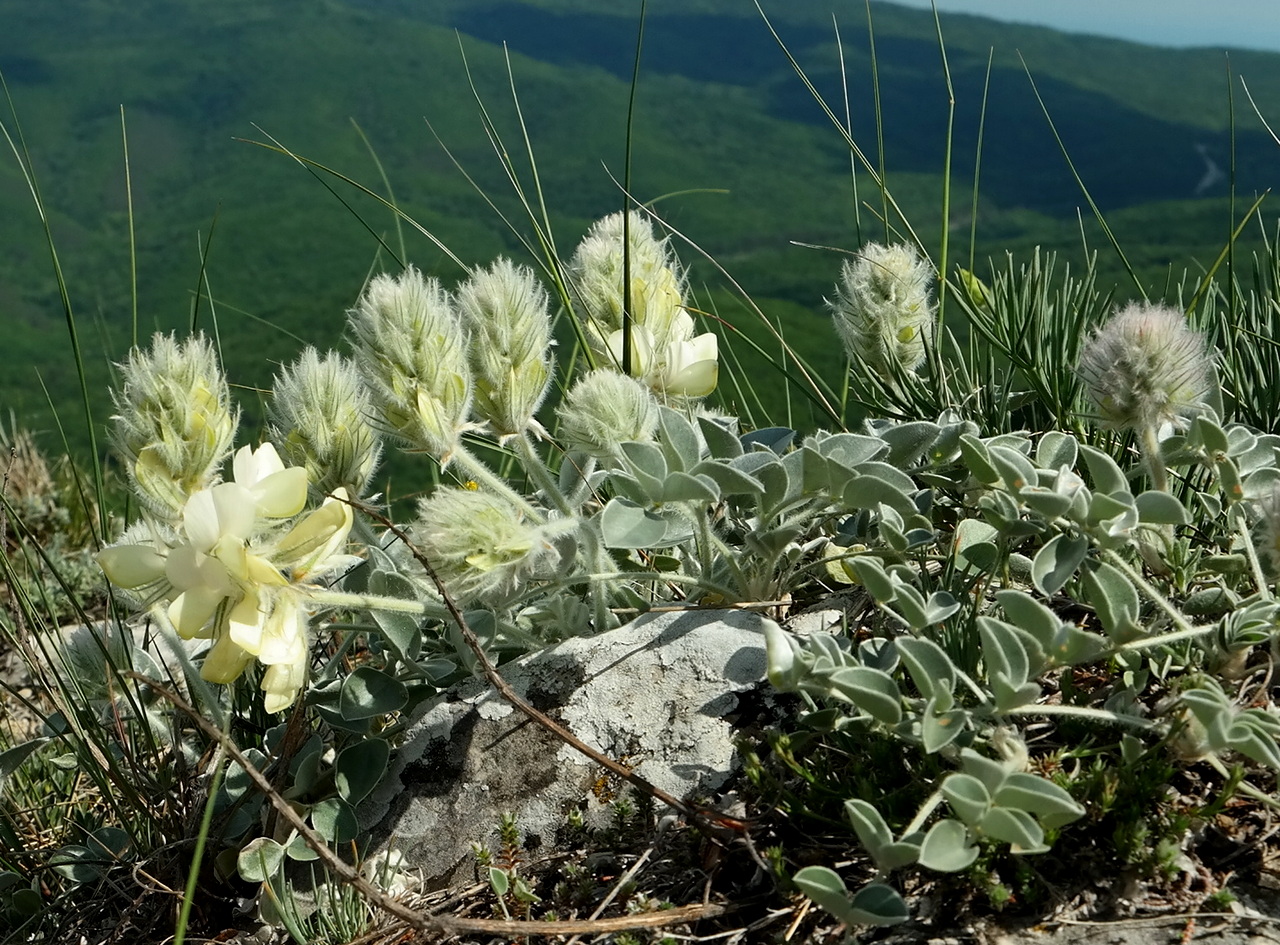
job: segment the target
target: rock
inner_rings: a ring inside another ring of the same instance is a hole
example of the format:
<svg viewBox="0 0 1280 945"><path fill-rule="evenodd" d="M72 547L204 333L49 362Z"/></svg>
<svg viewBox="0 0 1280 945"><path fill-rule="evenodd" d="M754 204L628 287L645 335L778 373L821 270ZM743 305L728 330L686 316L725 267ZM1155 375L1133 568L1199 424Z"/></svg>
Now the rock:
<svg viewBox="0 0 1280 945"><path fill-rule="evenodd" d="M726 783L737 764L731 715L739 705L739 695L763 681L766 668L762 617L744 611L698 612L646 615L617 630L591 638L575 638L501 668L515 690L596 749L633 767L642 777L678 797L712 793ZM474 679L428 703L410 727L385 779L357 811L362 826L381 845L391 844L406 854L409 866L421 870L428 890L470 877L475 841L493 845L501 815L516 814L529 849L551 849L571 810L580 810L588 824L605 825L615 789L603 769L516 710L482 679Z"/></svg>

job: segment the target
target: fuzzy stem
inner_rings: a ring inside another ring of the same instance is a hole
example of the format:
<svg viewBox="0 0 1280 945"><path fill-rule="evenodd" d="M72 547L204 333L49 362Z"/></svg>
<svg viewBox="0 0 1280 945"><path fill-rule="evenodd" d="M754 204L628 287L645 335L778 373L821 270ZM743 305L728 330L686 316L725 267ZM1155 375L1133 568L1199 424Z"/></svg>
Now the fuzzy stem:
<svg viewBox="0 0 1280 945"><path fill-rule="evenodd" d="M575 514L575 510L569 499L560 489L555 477L537 451L528 433L526 431L517 438L521 463L526 472L542 492L548 502L568 518Z"/></svg>
<svg viewBox="0 0 1280 945"><path fill-rule="evenodd" d="M305 592L307 599L319 604L330 606L401 613L423 616L445 616L448 612L440 605L414 600L344 592L318 588L313 589L307 588Z"/></svg>
<svg viewBox="0 0 1280 945"><path fill-rule="evenodd" d="M900 840L904 840L922 828L924 824L941 803L943 799L943 795L940 789L933 792L926 800L913 819L903 830Z"/></svg>
<svg viewBox="0 0 1280 945"><path fill-rule="evenodd" d="M1122 557L1112 549L1105 549L1103 554L1132 581L1145 592L1149 599L1163 610L1180 630L1177 634L1164 635L1175 639L1194 636L1210 631L1212 627L1194 627L1181 612L1170 603L1167 598L1149 583L1141 573L1136 570ZM1132 644L1122 644L1120 648L1137 648ZM1140 642L1144 645L1150 645L1150 640Z"/></svg>
<svg viewBox="0 0 1280 945"><path fill-rule="evenodd" d="M1230 507L1229 516L1233 520L1243 544L1252 575L1261 597L1265 600L1271 600L1272 596L1267 578L1262 566L1244 513L1243 506L1239 503L1235 503Z"/></svg>
<svg viewBox="0 0 1280 945"><path fill-rule="evenodd" d="M1142 450L1152 482L1153 489L1164 492L1169 492L1169 486L1167 470L1161 455L1161 449L1155 425L1146 425L1140 432Z"/></svg>
<svg viewBox="0 0 1280 945"><path fill-rule="evenodd" d="M540 524L546 521L546 515L478 458L463 444L459 442L449 461L459 466L469 478L493 492L503 496L536 523Z"/></svg>
<svg viewBox="0 0 1280 945"><path fill-rule="evenodd" d="M1164 727L1158 723L1133 716L1129 716L1094 707L1054 704L1036 704L1005 710L1001 715L1031 715L1060 716L1089 719L1130 727L1144 731L1162 732Z"/></svg>

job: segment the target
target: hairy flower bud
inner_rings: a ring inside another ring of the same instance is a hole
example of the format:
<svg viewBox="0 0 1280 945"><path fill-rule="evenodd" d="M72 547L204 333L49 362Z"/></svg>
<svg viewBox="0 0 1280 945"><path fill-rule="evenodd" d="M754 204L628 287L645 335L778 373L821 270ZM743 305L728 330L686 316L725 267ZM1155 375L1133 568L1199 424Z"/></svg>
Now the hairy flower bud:
<svg viewBox="0 0 1280 945"><path fill-rule="evenodd" d="M133 349L125 363L119 365L123 382L121 389L110 392L116 411L113 442L145 507L165 521L178 518L189 496L217 481L220 467L231 448L238 423L238 412L232 408L228 389L211 343L201 334L179 343L172 335L155 334L150 350Z"/></svg>
<svg viewBox="0 0 1280 945"><path fill-rule="evenodd" d="M369 421L372 411L367 391L354 365L332 351L321 359L315 348L308 347L296 362L282 370L275 379L269 411L272 440L292 465L306 467L312 488L320 495L326 495L343 486L353 496L363 496L377 466L381 451L381 441Z"/></svg>
<svg viewBox="0 0 1280 945"><path fill-rule="evenodd" d="M622 441L652 441L658 423L658 405L652 393L643 385L634 379L607 369L600 369L584 375L567 394L558 409L559 433L566 446L603 460L615 456Z"/></svg>
<svg viewBox="0 0 1280 945"><path fill-rule="evenodd" d="M551 378L549 297L530 268L514 266L508 259L498 259L490 269L478 271L455 291L459 311L470 333L470 357L475 379L475 412L500 437L522 434L533 422L533 416L545 396Z"/></svg>
<svg viewBox="0 0 1280 945"><path fill-rule="evenodd" d="M849 359L888 379L900 371L912 371L922 363L934 328L935 309L930 297L931 269L912 246L904 244L889 246L870 243L855 258L844 261L836 300L827 302Z"/></svg>
<svg viewBox="0 0 1280 945"><path fill-rule="evenodd" d="M1081 349L1077 369L1088 395L1105 421L1116 427L1145 430L1176 422L1183 414L1193 411L1209 390L1210 363L1203 337L1189 328L1183 315L1171 308L1143 303L1133 303L1124 308L1094 333Z"/></svg>
<svg viewBox="0 0 1280 945"><path fill-rule="evenodd" d="M482 491L456 487L441 487L420 503L418 523L414 531L415 542L425 554L452 595L462 604L478 603L500 605L526 587L531 581L552 577L562 567L561 539L568 533L564 522L541 526L531 523L506 498Z"/></svg>
<svg viewBox="0 0 1280 945"><path fill-rule="evenodd" d="M629 248L630 260L624 259L623 214L617 213L596 222L578 247L568 267L569 282L585 310L588 343L604 360L620 369L624 363L624 347L630 347L629 371L657 392L677 397L702 397L715 389L718 378L717 339L711 332L695 336L695 323L683 304L688 288L665 239L658 240L649 221L638 213L630 213L626 244ZM627 301L631 317L631 333L624 346L623 314L624 282L629 274Z"/></svg>
<svg viewBox="0 0 1280 945"><path fill-rule="evenodd" d="M357 362L389 432L415 448L425 450L446 465L466 427L472 396L472 377L467 358L467 336L446 292L435 278L424 278L414 267L408 267L398 278L383 274L374 277L354 309L348 312L348 324L354 338Z"/></svg>

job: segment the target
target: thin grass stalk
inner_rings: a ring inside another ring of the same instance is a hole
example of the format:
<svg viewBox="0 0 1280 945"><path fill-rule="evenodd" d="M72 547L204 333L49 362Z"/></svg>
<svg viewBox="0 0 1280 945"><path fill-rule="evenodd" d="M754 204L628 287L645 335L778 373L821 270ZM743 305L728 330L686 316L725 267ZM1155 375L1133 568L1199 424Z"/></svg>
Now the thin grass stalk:
<svg viewBox="0 0 1280 945"><path fill-rule="evenodd" d="M882 205L882 217L885 227L884 242L890 243L889 224L886 152L884 141L884 126L878 60L872 12L870 0L866 0L865 4L872 77L873 105L875 120L879 174L879 182Z"/></svg>
<svg viewBox="0 0 1280 945"><path fill-rule="evenodd" d="M994 47L990 47L984 79L977 134L972 195L968 268L971 274L975 270L976 238L979 204L980 182L986 118L988 105L991 73L994 55Z"/></svg>
<svg viewBox="0 0 1280 945"><path fill-rule="evenodd" d="M97 442L96 425L92 409L93 397L90 392L69 289L56 247L51 223L17 113L7 82L0 73L0 86L3 90L9 112L13 119L16 141L6 125L0 122L0 129L16 159L40 217L46 244L49 252L70 341L80 392L85 428L89 438L90 458L96 495L104 495L102 464ZM108 526L105 504L99 506L98 532L94 539L99 542L104 539Z"/></svg>
<svg viewBox="0 0 1280 945"><path fill-rule="evenodd" d="M212 762L213 771L199 829L195 841L191 864L173 937L173 945L183 945L193 906L206 844L211 828L215 805L226 767L226 753L222 744L217 744Z"/></svg>
<svg viewBox="0 0 1280 945"><path fill-rule="evenodd" d="M851 102L844 50L837 18L833 12L832 23L837 46L837 55L839 64L845 117L845 129L849 137L853 137ZM863 244L861 212L858 190L857 165L856 157L850 152L849 159L852 206L854 214L855 236L858 246Z"/></svg>
<svg viewBox="0 0 1280 945"><path fill-rule="evenodd" d="M365 146L386 190L388 203L398 211L392 214L393 223L395 227L399 249L399 255L393 257L399 266L403 268L408 257L403 227L402 215L398 210L398 202L395 196L393 188L384 166L371 142L360 125L353 116L350 121L357 134Z"/></svg>
<svg viewBox="0 0 1280 945"><path fill-rule="evenodd" d="M1143 299L1148 301L1148 295L1146 290L1102 212L1096 203L1083 179L1080 175L1061 136L1025 60L1019 53L1019 57L1033 92L1072 175L1100 226Z"/></svg>
<svg viewBox="0 0 1280 945"><path fill-rule="evenodd" d="M131 346L137 349L139 340L138 335L138 286L134 208L127 126L124 106L120 105L120 113L127 213L127 220L129 245L131 306Z"/></svg>
<svg viewBox="0 0 1280 945"><path fill-rule="evenodd" d="M647 0L641 0L640 17L637 33L626 121L624 152L624 167L622 223L623 231L622 354L620 369L624 375L632 376L632 325L634 320L631 275L630 208L632 185L633 131L646 14Z"/></svg>

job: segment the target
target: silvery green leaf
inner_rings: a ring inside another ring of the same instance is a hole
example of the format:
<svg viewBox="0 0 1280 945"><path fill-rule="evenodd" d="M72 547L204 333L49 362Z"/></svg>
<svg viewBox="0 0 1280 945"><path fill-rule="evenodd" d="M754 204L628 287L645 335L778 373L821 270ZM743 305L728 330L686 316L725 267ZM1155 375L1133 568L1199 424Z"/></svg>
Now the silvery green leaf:
<svg viewBox="0 0 1280 945"><path fill-rule="evenodd" d="M128 853L132 844L129 834L123 829L113 826L105 826L93 830L86 840L86 845L91 855L99 861L104 870L117 863L121 862Z"/></svg>
<svg viewBox="0 0 1280 945"><path fill-rule="evenodd" d="M1242 424L1233 424L1225 430L1228 442L1227 453L1238 460L1252 451L1258 444L1258 436Z"/></svg>
<svg viewBox="0 0 1280 945"><path fill-rule="evenodd" d="M658 481L645 476L646 486L640 479L618 470L614 470L609 475L609 480L618 496L622 497L636 504L646 506L652 504L660 493L662 484Z"/></svg>
<svg viewBox="0 0 1280 945"><path fill-rule="evenodd" d="M961 767L965 773L974 777L981 781L988 792L992 794L999 789L1008 775L1009 770L1005 764L984 756L969 748L963 748L960 753Z"/></svg>
<svg viewBox="0 0 1280 945"><path fill-rule="evenodd" d="M1081 535L1071 535L1063 533L1054 537L1042 547L1033 560L1032 580L1039 591L1050 598L1059 591L1074 574L1084 560L1089 548L1089 539Z"/></svg>
<svg viewBox="0 0 1280 945"><path fill-rule="evenodd" d="M339 699L339 712L345 721L357 721L396 712L406 704L408 697L407 691L403 683L386 673L367 665L356 668L342 683Z"/></svg>
<svg viewBox="0 0 1280 945"><path fill-rule="evenodd" d="M1043 778L1024 772L1012 772L992 797L996 805L1018 809L1037 816L1042 825L1049 828L1059 827L1083 817L1085 810L1063 788Z"/></svg>
<svg viewBox="0 0 1280 945"><path fill-rule="evenodd" d="M974 518L965 518L957 524L952 540L953 552L958 561L982 571L988 571L995 563L1000 551L995 543L999 534L998 530L984 521Z"/></svg>
<svg viewBox="0 0 1280 945"><path fill-rule="evenodd" d="M343 844L359 836L359 826L353 808L343 798L331 797L315 805L311 811L311 823L316 832L330 844Z"/></svg>
<svg viewBox="0 0 1280 945"><path fill-rule="evenodd" d="M915 630L923 630L929 623L929 615L925 599L919 590L910 584L899 580L895 580L896 592L894 599L895 608L903 617L911 628Z"/></svg>
<svg viewBox="0 0 1280 945"><path fill-rule="evenodd" d="M913 465L935 441L941 431L940 425L927 421L910 421L896 424L879 431L880 438L889 445L890 450L884 461L896 467L903 468Z"/></svg>
<svg viewBox="0 0 1280 945"><path fill-rule="evenodd" d="M670 470L688 471L701 460L701 447L698 436L691 423L683 414L664 405L660 405L658 439Z"/></svg>
<svg viewBox="0 0 1280 945"><path fill-rule="evenodd" d="M1029 854L1045 852L1050 848L1043 843L1044 837L1043 830L1031 815L1021 810L1001 807L995 807L987 813L978 827L985 836L1009 843L1014 854Z"/></svg>
<svg viewBox="0 0 1280 945"><path fill-rule="evenodd" d="M1039 697L1041 693L1040 687L1034 682L1026 682L1018 683L1001 671L995 671L990 674L990 683L996 710L1003 713L1034 703Z"/></svg>
<svg viewBox="0 0 1280 945"><path fill-rule="evenodd" d="M766 618L763 622L766 647L768 679L773 686L781 691L794 691L800 680L805 674L807 670L804 659L805 652L795 637L782 630L777 623Z"/></svg>
<svg viewBox="0 0 1280 945"><path fill-rule="evenodd" d="M370 613L386 642L401 662L413 663L421 652L422 638L419 626L421 618L415 615L386 610L372 609ZM417 596L413 584L402 575L393 572L377 571L369 578L369 592L375 596L405 600L414 600Z"/></svg>
<svg viewBox="0 0 1280 945"><path fill-rule="evenodd" d="M780 455L789 449L796 434L795 430L783 427L769 427L741 435L740 440L745 452L764 449Z"/></svg>
<svg viewBox="0 0 1280 945"><path fill-rule="evenodd" d="M905 903L893 888L877 883L868 884L851 898L844 883L835 872L825 867L812 866L801 869L791 879L805 895L839 921L847 925L887 926L905 921L910 916Z"/></svg>
<svg viewBox="0 0 1280 945"><path fill-rule="evenodd" d="M1166 492L1158 490L1147 490L1135 497L1135 502L1140 522L1147 524L1161 524L1184 525L1189 524L1190 518L1188 511L1179 499Z"/></svg>
<svg viewBox="0 0 1280 945"><path fill-rule="evenodd" d="M703 461L690 470L694 476L704 476L715 482L722 496L757 494L763 493L764 486L758 479L723 462Z"/></svg>
<svg viewBox="0 0 1280 945"><path fill-rule="evenodd" d="M502 897L506 896L510 888L510 878L507 872L499 868L490 866L488 870L490 884L494 892L498 897Z"/></svg>
<svg viewBox="0 0 1280 945"><path fill-rule="evenodd" d="M922 742L927 753L935 753L954 741L966 728L971 714L964 709L941 708L938 700L931 699L927 703L920 720ZM949 707L951 700L949 696L942 702Z"/></svg>
<svg viewBox="0 0 1280 945"><path fill-rule="evenodd" d="M1137 591L1128 577L1107 562L1095 561L1083 573L1083 586L1089 602L1093 605L1104 628L1111 639L1118 643L1126 643L1142 635L1143 629L1139 621L1140 611L1140 601Z"/></svg>
<svg viewBox="0 0 1280 945"><path fill-rule="evenodd" d="M237 871L242 879L251 883L263 883L275 875L284 859L284 849L278 842L266 837L257 837L240 850L237 859Z"/></svg>
<svg viewBox="0 0 1280 945"><path fill-rule="evenodd" d="M960 610L962 605L949 591L936 591L930 595L926 603L926 614L928 625L936 624L945 620Z"/></svg>
<svg viewBox="0 0 1280 945"><path fill-rule="evenodd" d="M979 851L977 846L970 843L967 829L961 822L948 818L939 821L932 826L922 841L918 861L927 868L941 872L956 872L968 868L977 858Z"/></svg>
<svg viewBox="0 0 1280 945"><path fill-rule="evenodd" d="M1022 638L1013 626L986 616L979 616L976 621L982 643L983 659L990 675L999 672L1015 686L1020 686L1029 679L1030 659Z"/></svg>
<svg viewBox="0 0 1280 945"><path fill-rule="evenodd" d="M801 498L803 491L803 480L801 475L793 478L788 468L782 462L774 461L753 472L765 487L760 503L763 517L768 518L787 505Z"/></svg>
<svg viewBox="0 0 1280 945"><path fill-rule="evenodd" d="M1038 465L1047 469L1074 468L1078 458L1078 444L1074 436L1061 431L1049 431L1042 436L1035 449L1035 455Z"/></svg>
<svg viewBox="0 0 1280 945"><path fill-rule="evenodd" d="M881 883L869 883L852 896L849 915L849 924L881 927L899 924L908 920L909 912L907 905L898 893L890 887Z"/></svg>
<svg viewBox="0 0 1280 945"><path fill-rule="evenodd" d="M635 441L629 441L619 444L626 464L625 471L637 479L646 490L655 495L660 491L661 484L668 474L669 470L662 449L654 443Z"/></svg>
<svg viewBox="0 0 1280 945"><path fill-rule="evenodd" d="M669 474L663 482L661 492L657 501L663 503L686 502L712 504L719 500L719 490L714 480L709 477L704 478L684 472L677 471Z"/></svg>
<svg viewBox="0 0 1280 945"><path fill-rule="evenodd" d="M1095 492L1107 494L1130 491L1127 478L1112 458L1104 452L1086 444L1080 444L1079 447L1092 478Z"/></svg>
<svg viewBox="0 0 1280 945"><path fill-rule="evenodd" d="M884 604L892 602L897 594L897 587L890 578L879 559L869 556L859 556L848 560L847 566L877 602Z"/></svg>
<svg viewBox="0 0 1280 945"><path fill-rule="evenodd" d="M352 805L357 805L385 776L390 753L390 744L383 738L368 738L357 742L343 749L336 757L334 764L335 785L339 796Z"/></svg>
<svg viewBox="0 0 1280 945"><path fill-rule="evenodd" d="M896 670L900 662L898 650L894 641L884 637L872 637L858 642L856 650L857 659L860 664L891 674Z"/></svg>
<svg viewBox="0 0 1280 945"><path fill-rule="evenodd" d="M1280 488L1280 469L1274 466L1267 466L1258 469L1247 476L1244 480L1244 498L1257 501L1266 499L1273 494Z"/></svg>
<svg viewBox="0 0 1280 945"><path fill-rule="evenodd" d="M858 836L860 841L879 869L892 870L915 863L919 848L918 844L895 842L889 828L876 808L868 802L856 798L845 801L845 811Z"/></svg>
<svg viewBox="0 0 1280 945"><path fill-rule="evenodd" d="M808 441L823 456L848 468L855 469L864 463L882 458L889 450L889 445L879 438L850 433L839 433L820 438L816 436Z"/></svg>
<svg viewBox="0 0 1280 945"><path fill-rule="evenodd" d="M852 666L838 669L832 672L828 678L828 684L831 694L851 703L886 725L896 725L902 718L902 696L895 681L886 672L863 666Z"/></svg>
<svg viewBox="0 0 1280 945"><path fill-rule="evenodd" d="M1219 453L1226 454L1231 446L1226 431L1212 418L1205 414L1199 414L1193 419L1187 434L1188 445L1197 446L1209 454Z"/></svg>
<svg viewBox="0 0 1280 945"><path fill-rule="evenodd" d="M738 436L723 424L712 418L705 416L699 416L697 420L711 457L721 460L730 460L741 455L744 451Z"/></svg>
<svg viewBox="0 0 1280 945"><path fill-rule="evenodd" d="M802 447L786 454L781 461L797 495L803 495L818 492L826 487L828 479L825 460L815 452Z"/></svg>
<svg viewBox="0 0 1280 945"><path fill-rule="evenodd" d="M1124 764L1132 766L1138 762L1145 751L1145 745L1136 737L1127 733L1121 736L1120 743L1121 756Z"/></svg>
<svg viewBox="0 0 1280 945"><path fill-rule="evenodd" d="M1029 486L1038 485L1038 477L1034 467L1024 454L1015 449L997 445L988 445L989 453L993 465L999 473L1006 489L1016 493Z"/></svg>
<svg viewBox="0 0 1280 945"><path fill-rule="evenodd" d="M967 824L977 824L993 804L990 792L980 779L971 775L957 772L947 776L941 784L941 792L955 813Z"/></svg>
<svg viewBox="0 0 1280 945"><path fill-rule="evenodd" d="M974 435L965 434L960 437L959 446L962 458L966 466L978 481L987 485L993 485L1001 479L1000 474L992 463L991 455L986 445Z"/></svg>
<svg viewBox="0 0 1280 945"><path fill-rule="evenodd" d="M1244 498L1244 487L1238 469L1233 461L1224 457L1213 464L1218 488L1229 503L1239 501Z"/></svg>
<svg viewBox="0 0 1280 945"><path fill-rule="evenodd" d="M1202 508L1209 519L1217 519L1222 513L1223 506L1220 498L1210 493L1202 492L1195 492L1195 498Z"/></svg>
<svg viewBox="0 0 1280 945"><path fill-rule="evenodd" d="M285 854L288 859L299 862L308 862L317 860L319 855L306 841L302 835L296 833L285 847Z"/></svg>
<svg viewBox="0 0 1280 945"><path fill-rule="evenodd" d="M605 546L611 548L646 548L661 547L668 530L668 520L663 514L624 498L615 496L606 505L600 516L600 523Z"/></svg>
<svg viewBox="0 0 1280 945"><path fill-rule="evenodd" d="M1053 645L1055 638L1062 623L1061 619L1047 607L1023 591L1007 588L996 593L995 598L1010 622L1033 636L1042 649L1047 653Z"/></svg>
<svg viewBox="0 0 1280 945"><path fill-rule="evenodd" d="M868 463L863 466L859 474L847 483L841 497L844 507L852 509L874 508L882 503L893 508L903 515L911 515L916 511L911 496L915 485L908 479L904 490L900 473L891 467ZM884 470L890 470L897 475L889 478L882 474Z"/></svg>
<svg viewBox="0 0 1280 945"><path fill-rule="evenodd" d="M1019 493L1019 499L1033 511L1049 521L1066 514L1072 507L1074 496L1063 495L1050 488L1036 485L1023 488Z"/></svg>
<svg viewBox="0 0 1280 945"><path fill-rule="evenodd" d="M931 700L943 711L950 708L957 676L956 668L947 654L938 644L928 639L904 635L895 640L895 645L900 657L917 689L926 700Z"/></svg>

